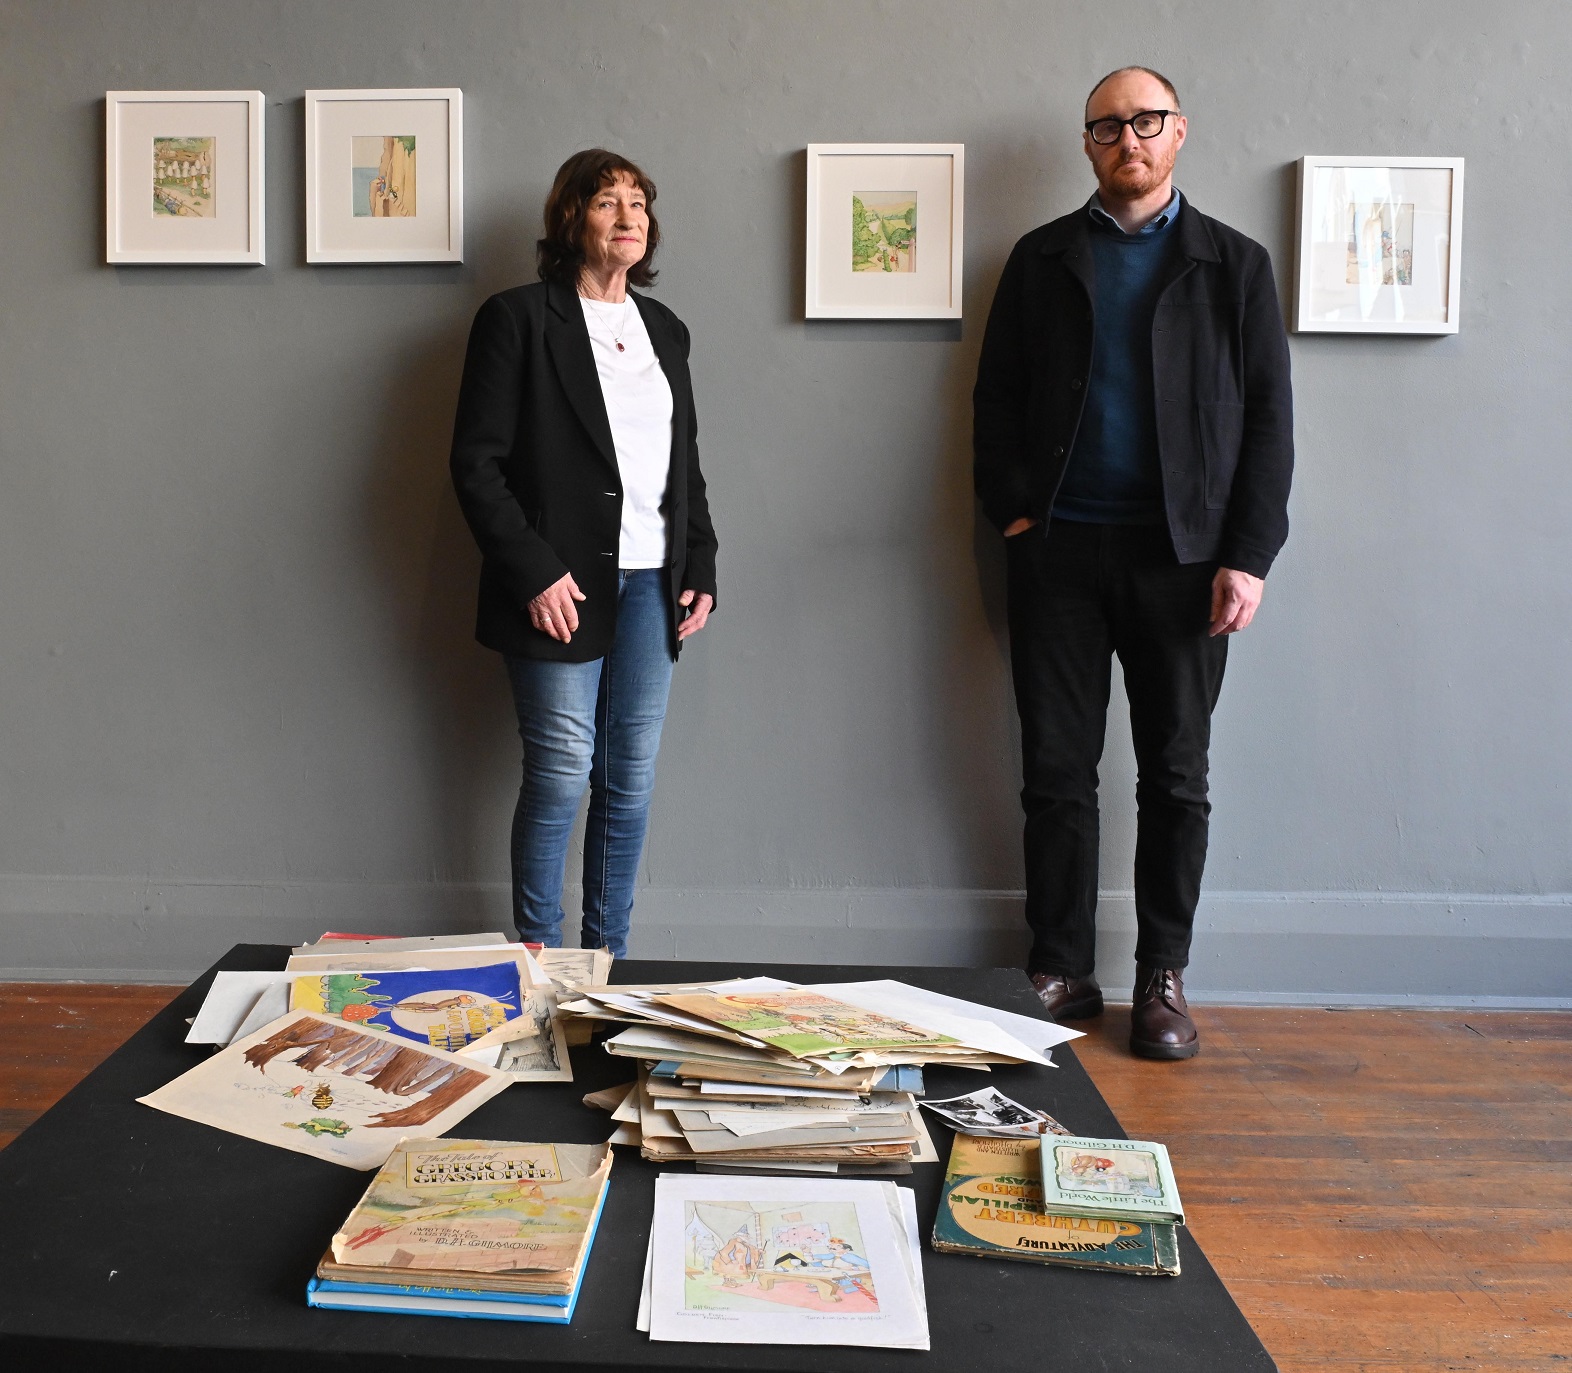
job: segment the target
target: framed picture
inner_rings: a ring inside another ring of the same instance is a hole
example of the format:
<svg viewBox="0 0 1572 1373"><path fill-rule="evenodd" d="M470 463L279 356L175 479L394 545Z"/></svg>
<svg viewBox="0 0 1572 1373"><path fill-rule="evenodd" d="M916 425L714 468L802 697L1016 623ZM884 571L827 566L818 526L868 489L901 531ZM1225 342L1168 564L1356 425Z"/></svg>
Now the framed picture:
<svg viewBox="0 0 1572 1373"><path fill-rule="evenodd" d="M1299 239L1296 259L1294 331L1447 334L1458 332L1464 163L1462 158L1417 157L1413 158L1304 156L1299 165L1297 208Z"/></svg>
<svg viewBox="0 0 1572 1373"><path fill-rule="evenodd" d="M111 91L106 93L106 261L111 264L262 264L264 260L264 97L260 91Z"/></svg>
<svg viewBox="0 0 1572 1373"><path fill-rule="evenodd" d="M306 254L308 263L422 263L463 261L463 184L462 91L452 88L420 89L315 90L305 92Z"/></svg>
<svg viewBox="0 0 1572 1373"><path fill-rule="evenodd" d="M807 148L806 309L807 318L896 319L960 319L962 312L963 218L963 144L811 144Z"/></svg>

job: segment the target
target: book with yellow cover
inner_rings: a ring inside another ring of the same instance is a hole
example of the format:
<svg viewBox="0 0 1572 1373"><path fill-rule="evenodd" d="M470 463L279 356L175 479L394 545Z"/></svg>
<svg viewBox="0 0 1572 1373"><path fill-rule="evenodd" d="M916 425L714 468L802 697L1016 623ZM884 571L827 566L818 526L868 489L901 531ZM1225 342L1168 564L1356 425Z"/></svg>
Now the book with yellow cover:
<svg viewBox="0 0 1572 1373"><path fill-rule="evenodd" d="M446 1285L462 1279L476 1289L563 1292L572 1287L585 1259L609 1178L612 1154L608 1145L538 1144L427 1138L402 1140L332 1241L331 1263L319 1269L319 1277L343 1280L357 1272L362 1281Z"/></svg>
<svg viewBox="0 0 1572 1373"><path fill-rule="evenodd" d="M935 1251L1152 1275L1178 1276L1180 1265L1174 1225L1140 1220L1069 1216L1044 1210L1037 1139L986 1137L961 1133L955 1135L932 1238Z"/></svg>

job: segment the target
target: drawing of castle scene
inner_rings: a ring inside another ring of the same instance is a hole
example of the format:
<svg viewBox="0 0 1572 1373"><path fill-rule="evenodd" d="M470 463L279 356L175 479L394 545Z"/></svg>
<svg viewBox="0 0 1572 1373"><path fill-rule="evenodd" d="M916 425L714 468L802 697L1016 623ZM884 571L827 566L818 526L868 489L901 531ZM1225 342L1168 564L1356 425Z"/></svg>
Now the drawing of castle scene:
<svg viewBox="0 0 1572 1373"><path fill-rule="evenodd" d="M412 135L398 136L353 136L352 141L352 213L354 217L414 217L416 213L416 138Z"/></svg>
<svg viewBox="0 0 1572 1373"><path fill-rule="evenodd" d="M879 1305L853 1204L820 1202L759 1208L747 1202L689 1202L685 1204L684 1258L685 1270L684 1308L691 1311L726 1310L757 1312L780 1307L839 1314L877 1314Z"/></svg>
<svg viewBox="0 0 1572 1373"><path fill-rule="evenodd" d="M877 192L852 195L852 271L859 272L911 273L915 271L917 197L915 192Z"/></svg>
<svg viewBox="0 0 1572 1373"><path fill-rule="evenodd" d="M214 194L214 156L216 139L212 137L153 137L153 214L157 217L216 217Z"/></svg>

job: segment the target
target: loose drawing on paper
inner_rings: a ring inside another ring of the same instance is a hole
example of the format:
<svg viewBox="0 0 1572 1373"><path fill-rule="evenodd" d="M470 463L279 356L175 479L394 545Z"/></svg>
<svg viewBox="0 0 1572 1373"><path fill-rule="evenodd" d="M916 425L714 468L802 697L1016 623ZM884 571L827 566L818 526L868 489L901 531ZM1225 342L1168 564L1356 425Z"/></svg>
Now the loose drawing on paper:
<svg viewBox="0 0 1572 1373"><path fill-rule="evenodd" d="M763 1311L778 1307L841 1314L874 1314L880 1309L854 1203L811 1201L799 1204L773 1205L727 1200L685 1202L684 1257L684 1309L690 1311Z"/></svg>
<svg viewBox="0 0 1572 1373"><path fill-rule="evenodd" d="M1414 204L1383 202L1354 202L1350 206L1346 283L1352 285L1412 285L1413 276Z"/></svg>

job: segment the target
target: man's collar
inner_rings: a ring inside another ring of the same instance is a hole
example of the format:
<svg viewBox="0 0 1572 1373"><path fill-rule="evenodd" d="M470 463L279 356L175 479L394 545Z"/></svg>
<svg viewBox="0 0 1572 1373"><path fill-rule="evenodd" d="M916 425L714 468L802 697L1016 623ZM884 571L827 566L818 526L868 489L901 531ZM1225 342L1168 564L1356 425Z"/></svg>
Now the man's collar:
<svg viewBox="0 0 1572 1373"><path fill-rule="evenodd" d="M1175 186L1170 200L1163 210L1131 237L1156 233L1168 227L1178 215L1181 204L1181 194ZM1098 193L1094 192L1087 203L1087 209L1092 221L1102 227L1124 235L1125 232L1116 219L1103 208Z"/></svg>

